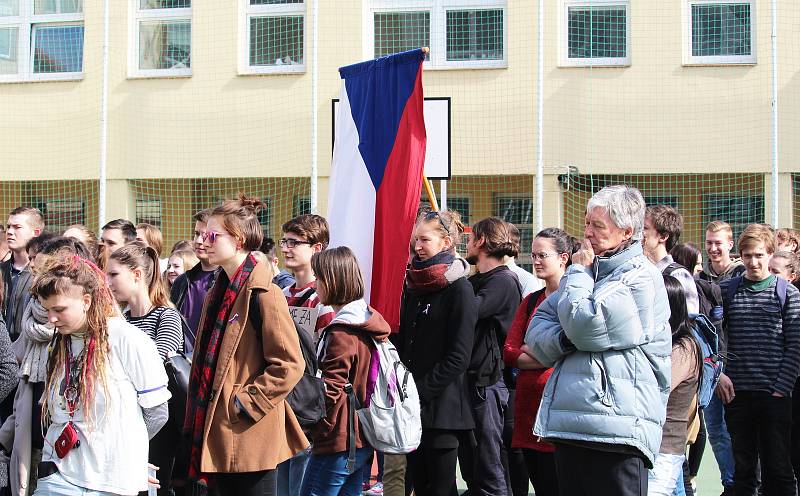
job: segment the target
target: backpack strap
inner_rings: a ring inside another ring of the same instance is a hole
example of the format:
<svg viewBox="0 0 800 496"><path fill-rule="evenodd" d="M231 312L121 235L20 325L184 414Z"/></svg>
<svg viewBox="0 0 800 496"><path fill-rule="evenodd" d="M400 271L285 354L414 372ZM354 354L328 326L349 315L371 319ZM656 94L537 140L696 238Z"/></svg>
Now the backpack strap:
<svg viewBox="0 0 800 496"><path fill-rule="evenodd" d="M787 295L788 281L780 277L776 276L777 279L776 284L776 290L779 301L781 306L782 312L782 317L785 318L786 305L787 299Z"/></svg>
<svg viewBox="0 0 800 496"><path fill-rule="evenodd" d="M531 294L526 306L526 313L529 321L536 304L541 295L545 290L547 288L543 288Z"/></svg>
<svg viewBox="0 0 800 496"><path fill-rule="evenodd" d="M674 271L684 268L681 264L678 263L673 261L669 264L662 270L662 274L671 276Z"/></svg>
<svg viewBox="0 0 800 496"><path fill-rule="evenodd" d="M347 439L348 451L348 456L346 466L346 470L351 475L354 471L356 456L355 420L356 406L357 402L352 384L348 382L344 387L344 391L347 395L349 409L348 416L348 435Z"/></svg>

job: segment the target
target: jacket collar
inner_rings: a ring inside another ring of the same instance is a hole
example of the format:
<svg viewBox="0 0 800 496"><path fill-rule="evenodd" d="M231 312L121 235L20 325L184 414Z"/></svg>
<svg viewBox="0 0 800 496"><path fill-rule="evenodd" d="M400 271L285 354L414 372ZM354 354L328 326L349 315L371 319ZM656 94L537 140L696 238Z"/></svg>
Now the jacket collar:
<svg viewBox="0 0 800 496"><path fill-rule="evenodd" d="M616 252L609 257L601 256L596 257L594 263L594 271L597 280L607 276L623 264L638 256L643 256L643 251L642 246L640 241L633 241L628 247Z"/></svg>

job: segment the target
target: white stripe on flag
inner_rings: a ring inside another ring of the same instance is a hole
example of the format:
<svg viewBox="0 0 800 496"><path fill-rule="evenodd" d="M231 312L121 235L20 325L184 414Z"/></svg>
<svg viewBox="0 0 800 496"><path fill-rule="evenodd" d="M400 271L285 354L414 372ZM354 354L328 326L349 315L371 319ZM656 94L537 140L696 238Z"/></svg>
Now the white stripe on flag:
<svg viewBox="0 0 800 496"><path fill-rule="evenodd" d="M358 260L365 283L365 300L369 302L371 283L375 223L376 193L363 158L358 149L359 135L351 113L346 87L343 81L336 123L335 142L329 187L327 219L330 227L330 247L347 246L352 249Z"/></svg>

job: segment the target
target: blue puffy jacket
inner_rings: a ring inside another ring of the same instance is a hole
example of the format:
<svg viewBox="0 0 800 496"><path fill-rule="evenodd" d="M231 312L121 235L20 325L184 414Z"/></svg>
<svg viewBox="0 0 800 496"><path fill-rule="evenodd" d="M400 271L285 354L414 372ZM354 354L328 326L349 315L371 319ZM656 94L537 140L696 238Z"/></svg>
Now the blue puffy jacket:
<svg viewBox="0 0 800 496"><path fill-rule="evenodd" d="M671 329L669 323L670 310L661 272L643 254L641 244L637 242L610 257L596 257L592 268L574 264L567 271L561 282L559 290L550 295L539 307L527 331L525 342L544 366L554 366L554 371L547 383L533 433L551 440L561 439L633 446L652 463L660 445L670 386Z"/></svg>

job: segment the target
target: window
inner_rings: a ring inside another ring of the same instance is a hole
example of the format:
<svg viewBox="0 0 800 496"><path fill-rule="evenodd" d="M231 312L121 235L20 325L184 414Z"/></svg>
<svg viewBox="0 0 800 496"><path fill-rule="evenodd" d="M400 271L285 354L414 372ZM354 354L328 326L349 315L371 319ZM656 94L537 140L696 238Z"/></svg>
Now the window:
<svg viewBox="0 0 800 496"><path fill-rule="evenodd" d="M716 64L756 64L755 45L755 2L751 0L730 1L710 0L687 0L684 19L684 35L686 47L684 61L687 65Z"/></svg>
<svg viewBox="0 0 800 496"><path fill-rule="evenodd" d="M495 68L507 66L506 42L507 20L506 0L481 1L473 0L372 0L365 12L364 24L373 28L366 35L364 45L365 57L378 57L425 46L430 47L431 51L426 57L426 68Z"/></svg>
<svg viewBox="0 0 800 496"><path fill-rule="evenodd" d="M459 213L461 217L461 222L466 226L470 225L470 199L467 197L447 197L447 208ZM466 245L468 240L466 234L460 237L460 242L457 247L458 254L466 255Z"/></svg>
<svg viewBox="0 0 800 496"><path fill-rule="evenodd" d="M505 195L497 194L494 196L493 215L515 225L520 232L520 251L517 260L517 264L530 271L532 270L532 263L530 255L530 249L533 239L534 234L533 229L533 213L534 207L532 195L524 196Z"/></svg>
<svg viewBox="0 0 800 496"><path fill-rule="evenodd" d="M736 240L747 225L753 223L764 223L764 197L760 195L746 194L710 193L703 195L703 211L705 224L715 220L721 220L729 223L733 231L733 239Z"/></svg>
<svg viewBox="0 0 800 496"><path fill-rule="evenodd" d="M263 197L261 199L265 206L257 213L257 217L260 224L264 233L265 237L272 237L271 232L272 208L272 199L268 197Z"/></svg>
<svg viewBox="0 0 800 496"><path fill-rule="evenodd" d="M669 206L679 211L679 205L678 196L674 195L643 195L646 206L663 205Z"/></svg>
<svg viewBox="0 0 800 496"><path fill-rule="evenodd" d="M630 29L628 11L628 0L563 0L561 9L560 66L630 66Z"/></svg>
<svg viewBox="0 0 800 496"><path fill-rule="evenodd" d="M157 197L141 197L136 199L136 209L135 216L137 224L142 223L148 223L160 229L162 224L162 212L161 199Z"/></svg>
<svg viewBox="0 0 800 496"><path fill-rule="evenodd" d="M312 205L311 198L306 196L297 196L297 194L294 198L293 211L293 218L298 216L312 213Z"/></svg>
<svg viewBox="0 0 800 496"><path fill-rule="evenodd" d="M240 0L244 13L241 17L240 32L244 34L240 39L240 52L239 73L246 74L293 73L305 71L304 50L305 7L304 0Z"/></svg>
<svg viewBox="0 0 800 496"><path fill-rule="evenodd" d="M77 224L85 224L86 220L85 203L83 200L37 200L32 203L42 212L47 230L51 232L60 233L67 229L70 225Z"/></svg>
<svg viewBox="0 0 800 496"><path fill-rule="evenodd" d="M133 20L131 46L133 51L130 58L130 74L135 77L182 76L191 76L191 0L130 0L132 4Z"/></svg>
<svg viewBox="0 0 800 496"><path fill-rule="evenodd" d="M83 4L82 0L0 0L0 81L25 81L71 79L81 79L83 75L83 53L84 37Z"/></svg>

